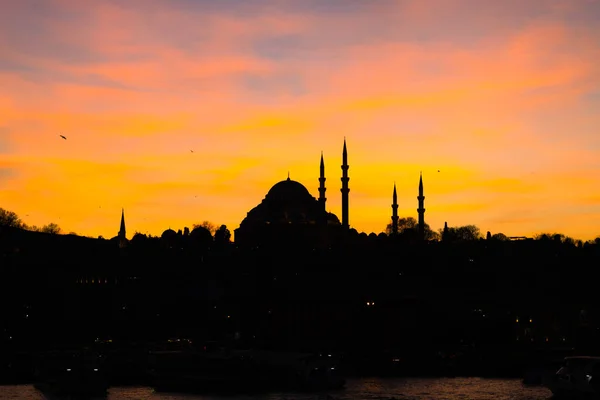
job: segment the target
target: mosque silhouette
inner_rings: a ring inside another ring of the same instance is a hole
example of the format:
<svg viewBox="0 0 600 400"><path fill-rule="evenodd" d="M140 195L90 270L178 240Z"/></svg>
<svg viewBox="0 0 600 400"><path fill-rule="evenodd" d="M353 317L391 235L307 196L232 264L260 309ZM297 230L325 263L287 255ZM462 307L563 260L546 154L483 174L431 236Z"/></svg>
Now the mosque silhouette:
<svg viewBox="0 0 600 400"><path fill-rule="evenodd" d="M319 193L318 199L312 196L305 186L298 182L288 178L275 184L268 192L262 202L248 212L238 228L234 230L234 239L236 244L240 246L258 246L268 243L281 245L287 242L292 243L305 243L314 246L328 246L344 238L345 233L350 230L349 217L349 179L348 172L349 168L347 146L344 138L342 157L342 175L341 179L342 209L342 216L341 223L336 215L326 210L325 166L322 152L320 162ZM424 201L422 175L419 184L418 231L419 239L424 240ZM392 210L392 234L398 233L397 197L396 188L394 183Z"/></svg>

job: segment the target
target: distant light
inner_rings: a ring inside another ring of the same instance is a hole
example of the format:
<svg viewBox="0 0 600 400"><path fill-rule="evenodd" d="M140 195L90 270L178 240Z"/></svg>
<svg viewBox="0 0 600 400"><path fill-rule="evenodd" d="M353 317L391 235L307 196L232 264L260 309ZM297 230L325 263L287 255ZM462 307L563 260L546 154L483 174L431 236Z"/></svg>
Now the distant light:
<svg viewBox="0 0 600 400"><path fill-rule="evenodd" d="M529 319L529 322L532 323L532 319Z"/></svg>
<svg viewBox="0 0 600 400"><path fill-rule="evenodd" d="M519 319L517 317L516 322L517 323L519 323Z"/></svg>
<svg viewBox="0 0 600 400"><path fill-rule="evenodd" d="M72 370L69 368L67 368L66 371L69 372Z"/></svg>
<svg viewBox="0 0 600 400"><path fill-rule="evenodd" d="M96 368L92 369L96 372L98 371L98 368Z"/></svg>

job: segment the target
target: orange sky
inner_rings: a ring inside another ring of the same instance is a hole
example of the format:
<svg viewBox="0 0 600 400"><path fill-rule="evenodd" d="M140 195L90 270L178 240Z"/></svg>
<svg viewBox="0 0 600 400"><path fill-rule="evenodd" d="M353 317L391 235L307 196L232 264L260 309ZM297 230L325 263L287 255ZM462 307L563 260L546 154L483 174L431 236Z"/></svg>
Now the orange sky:
<svg viewBox="0 0 600 400"><path fill-rule="evenodd" d="M121 206L125 208L129 238L136 231L160 234L165 228L179 229L207 219L234 230L252 207L259 203L272 185L290 175L317 196L320 151L325 153L328 208L341 217L340 170L343 137L347 137L350 169L350 224L359 231L382 232L390 219L393 182L398 186L399 215L416 217L419 170L424 172L426 220L436 231L447 221L450 226L476 224L482 231L517 236L547 231L563 233L584 240L600 236L600 2L596 0L434 0L430 1L284 0L262 1L155 0L107 1L69 0L26 1L0 0L0 207L17 212L29 225L57 222L65 232L110 237L118 232Z"/></svg>

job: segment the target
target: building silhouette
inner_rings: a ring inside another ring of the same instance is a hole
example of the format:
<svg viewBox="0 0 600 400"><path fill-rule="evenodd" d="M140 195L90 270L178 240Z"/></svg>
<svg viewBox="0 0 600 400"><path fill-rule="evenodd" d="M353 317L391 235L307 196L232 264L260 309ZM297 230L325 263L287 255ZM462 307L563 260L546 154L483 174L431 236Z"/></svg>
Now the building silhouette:
<svg viewBox="0 0 600 400"><path fill-rule="evenodd" d="M119 244L119 247L125 247L127 243L126 233L125 220L124 213L124 209L122 209L122 214L121 218L120 229L117 236Z"/></svg>
<svg viewBox="0 0 600 400"><path fill-rule="evenodd" d="M347 157L347 152L346 141L344 137L343 151L342 158L342 179L341 177L342 185L341 191L342 195L342 227L347 230L349 227L349 192L350 190L348 184L350 178L348 176L348 171L349 167Z"/></svg>
<svg viewBox="0 0 600 400"><path fill-rule="evenodd" d="M417 198L418 200L418 210L417 208L418 216L418 239L422 241L425 239L425 231L424 212L425 214L424 201L425 197L423 194L423 187L422 174L420 174L419 187L419 194Z"/></svg>
<svg viewBox="0 0 600 400"><path fill-rule="evenodd" d="M326 211L326 199L325 194L326 190L325 183L326 180L325 175L325 169L324 164L323 153L321 152L320 168L319 187L319 202L323 211Z"/></svg>
<svg viewBox="0 0 600 400"><path fill-rule="evenodd" d="M303 184L290 179L289 174L287 179L277 183L270 189L261 203L248 212L238 228L234 230L235 243L244 246L258 246L264 244L305 243L313 246L328 245L341 239L344 233L350 230L349 217L349 171L347 144L344 137L342 156L342 175L341 179L342 211L341 223L336 215L326 211L326 183L324 157L321 151L319 174L318 199L312 196ZM424 203L425 198L422 177L421 173L419 182L418 209L418 240L425 240ZM392 210L392 234L397 234L399 229L399 222L396 184L394 182Z"/></svg>
<svg viewBox="0 0 600 400"><path fill-rule="evenodd" d="M342 158L342 224L335 214L326 211L325 165L322 152L320 157L318 199L312 196L303 184L289 178L274 185L259 205L249 211L238 229L234 230L235 242L243 246L248 245L253 246L269 243L293 242L316 246L326 246L339 238L341 230L347 230L349 226L349 216L348 159L346 142L344 138Z"/></svg>
<svg viewBox="0 0 600 400"><path fill-rule="evenodd" d="M398 220L399 218L397 212L398 206L397 201L397 197L396 184L394 183L393 193L392 214L392 224L391 233L395 236L398 232Z"/></svg>

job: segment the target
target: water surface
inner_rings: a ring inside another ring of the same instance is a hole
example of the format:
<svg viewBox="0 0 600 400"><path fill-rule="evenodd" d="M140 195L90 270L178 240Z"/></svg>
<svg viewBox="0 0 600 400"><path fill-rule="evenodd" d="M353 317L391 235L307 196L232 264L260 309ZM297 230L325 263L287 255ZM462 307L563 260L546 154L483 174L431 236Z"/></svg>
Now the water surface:
<svg viewBox="0 0 600 400"><path fill-rule="evenodd" d="M391 399L402 400L546 400L551 398L551 392L543 387L523 385L520 380L469 378L428 378L420 379L416 378L398 379L369 378L348 380L345 390L322 393L301 394L297 393L275 393L253 396L215 396L180 394L156 393L149 387L116 387L110 389L106 400L387 400ZM30 385L21 386L0 386L0 400L8 399L31 400L48 400L45 396Z"/></svg>

